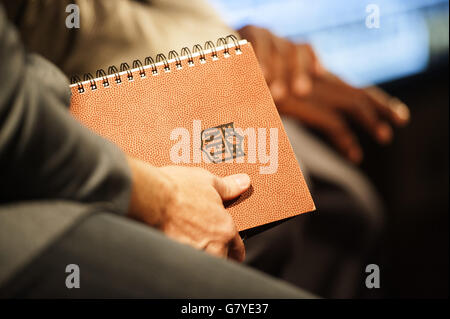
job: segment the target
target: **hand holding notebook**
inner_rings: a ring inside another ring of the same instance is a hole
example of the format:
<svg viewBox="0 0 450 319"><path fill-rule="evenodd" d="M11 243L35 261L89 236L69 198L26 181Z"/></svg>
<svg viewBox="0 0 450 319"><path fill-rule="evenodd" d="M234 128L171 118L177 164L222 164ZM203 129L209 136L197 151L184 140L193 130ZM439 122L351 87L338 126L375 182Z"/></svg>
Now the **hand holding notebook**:
<svg viewBox="0 0 450 319"><path fill-rule="evenodd" d="M137 60L133 64L133 70L123 63L120 71L111 67L109 76L100 69L95 79L88 75L85 80L72 85L71 113L88 127L114 142L129 155L156 166L179 165L204 168L220 177L245 172L251 177L252 187L236 200L227 204L227 209L239 230L245 230L291 217L314 209L314 205L286 135L269 91L261 73L250 43L245 41L235 42L231 45L222 37L216 47L208 41L204 49L195 45L193 54L185 47L180 58L174 50L170 52L168 59L158 54L156 63L148 57L145 66Z"/></svg>
<svg viewBox="0 0 450 319"><path fill-rule="evenodd" d="M174 166L154 167L145 162L129 158L129 162L133 177L133 188L128 216L134 218L160 230L168 237L219 257L228 257L242 262L245 256L245 248L231 216L223 206L223 200L235 198L247 190L250 185L249 175L241 174L224 177L219 177L204 169L181 166Z"/></svg>

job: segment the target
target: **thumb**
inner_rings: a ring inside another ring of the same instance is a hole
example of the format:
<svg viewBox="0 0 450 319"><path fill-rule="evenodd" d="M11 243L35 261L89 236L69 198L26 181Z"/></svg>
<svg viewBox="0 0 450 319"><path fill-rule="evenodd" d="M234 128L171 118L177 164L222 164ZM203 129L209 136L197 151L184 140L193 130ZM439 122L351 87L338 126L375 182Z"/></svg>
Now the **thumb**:
<svg viewBox="0 0 450 319"><path fill-rule="evenodd" d="M220 178L222 177L216 177L214 186L217 191L223 200L229 200L235 198L247 190L250 186L250 177L246 174L237 174Z"/></svg>

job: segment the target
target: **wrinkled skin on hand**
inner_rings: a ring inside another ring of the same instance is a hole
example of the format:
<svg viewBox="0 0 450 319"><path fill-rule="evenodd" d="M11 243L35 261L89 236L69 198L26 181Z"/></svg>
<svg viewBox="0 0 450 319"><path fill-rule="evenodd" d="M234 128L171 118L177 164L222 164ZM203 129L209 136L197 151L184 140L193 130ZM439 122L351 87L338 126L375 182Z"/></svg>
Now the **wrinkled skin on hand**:
<svg viewBox="0 0 450 319"><path fill-rule="evenodd" d="M243 261L245 257L245 248L231 216L224 207L223 201L233 199L247 190L250 185L250 177L245 174L238 174L220 178L204 169L178 166L154 167L144 162L131 158L127 158L132 172L133 187L129 212L129 216L145 223L162 231L169 237L175 240L206 252L218 257L229 258L239 261Z"/></svg>

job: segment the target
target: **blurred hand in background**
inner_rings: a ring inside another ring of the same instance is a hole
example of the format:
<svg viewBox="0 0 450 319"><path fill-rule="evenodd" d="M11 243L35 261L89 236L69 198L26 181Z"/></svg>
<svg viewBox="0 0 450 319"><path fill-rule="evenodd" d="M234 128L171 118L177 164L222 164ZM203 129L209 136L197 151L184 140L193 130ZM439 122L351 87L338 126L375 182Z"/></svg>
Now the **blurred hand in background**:
<svg viewBox="0 0 450 319"><path fill-rule="evenodd" d="M306 44L296 44L284 38L280 38L264 28L253 26L246 26L238 30L241 37L251 42L277 107L282 114L293 116L306 126L319 131L326 136L343 155L354 163L360 163L363 157L363 153L357 137L350 127L348 120L353 121L365 129L379 144L387 144L393 139L392 125L403 126L409 121L409 109L405 104L376 87L371 87L362 89L353 87L326 70L321 64L310 45Z"/></svg>

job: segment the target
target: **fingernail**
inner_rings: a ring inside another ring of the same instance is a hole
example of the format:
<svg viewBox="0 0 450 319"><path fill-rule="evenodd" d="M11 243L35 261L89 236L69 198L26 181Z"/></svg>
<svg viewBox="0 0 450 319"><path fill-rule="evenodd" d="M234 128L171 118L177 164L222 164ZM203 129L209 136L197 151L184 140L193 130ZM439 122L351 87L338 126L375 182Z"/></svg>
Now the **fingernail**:
<svg viewBox="0 0 450 319"><path fill-rule="evenodd" d="M301 78L297 78L294 83L294 89L297 94L302 95L306 95L311 92L312 87L311 82L307 79L304 77L299 77Z"/></svg>
<svg viewBox="0 0 450 319"><path fill-rule="evenodd" d="M283 98L285 94L286 91L285 86L278 81L276 81L270 85L270 90L274 99L275 100L279 100Z"/></svg>
<svg viewBox="0 0 450 319"><path fill-rule="evenodd" d="M387 143L391 141L392 137L392 130L390 126L384 123L381 123L377 128L377 137L380 143Z"/></svg>
<svg viewBox="0 0 450 319"><path fill-rule="evenodd" d="M247 189L250 185L250 177L246 174L237 174L233 176L236 183L240 189Z"/></svg>
<svg viewBox="0 0 450 319"><path fill-rule="evenodd" d="M400 120L403 122L407 122L408 121L410 117L410 113L409 109L404 103L397 99L393 99L390 103L392 109Z"/></svg>

